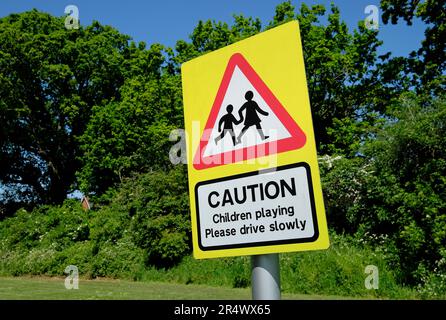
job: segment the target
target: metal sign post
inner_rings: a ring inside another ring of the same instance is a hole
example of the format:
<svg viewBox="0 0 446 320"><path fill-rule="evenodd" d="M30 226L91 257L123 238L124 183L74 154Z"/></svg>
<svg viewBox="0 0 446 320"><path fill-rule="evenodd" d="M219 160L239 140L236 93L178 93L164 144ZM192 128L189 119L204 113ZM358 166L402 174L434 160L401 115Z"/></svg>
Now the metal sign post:
<svg viewBox="0 0 446 320"><path fill-rule="evenodd" d="M281 300L280 282L280 277L279 254L265 254L263 255L256 255L252 256L252 300Z"/></svg>

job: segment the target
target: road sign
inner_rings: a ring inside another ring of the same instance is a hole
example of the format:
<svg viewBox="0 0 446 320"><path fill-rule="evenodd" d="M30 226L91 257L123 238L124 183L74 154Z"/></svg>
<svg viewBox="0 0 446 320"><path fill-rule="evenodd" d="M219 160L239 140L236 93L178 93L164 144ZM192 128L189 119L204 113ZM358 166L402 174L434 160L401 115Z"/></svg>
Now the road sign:
<svg viewBox="0 0 446 320"><path fill-rule="evenodd" d="M328 248L329 243L312 122L298 22L294 21L275 28L189 61L182 65L182 73L185 125L187 141L189 186L194 256L198 258L261 254L322 249Z"/></svg>

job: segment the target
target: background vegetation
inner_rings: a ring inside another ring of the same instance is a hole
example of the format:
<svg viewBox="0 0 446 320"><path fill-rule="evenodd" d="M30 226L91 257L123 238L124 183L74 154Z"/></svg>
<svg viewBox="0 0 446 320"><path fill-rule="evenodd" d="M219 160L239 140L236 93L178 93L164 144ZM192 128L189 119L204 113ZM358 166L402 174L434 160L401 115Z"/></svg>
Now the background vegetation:
<svg viewBox="0 0 446 320"><path fill-rule="evenodd" d="M232 25L216 21L200 21L187 41L179 40L174 49L158 44L135 43L115 29L96 22L76 30L64 29L64 20L35 10L0 18L0 273L4 275L40 274L61 275L68 264L75 264L85 277L111 277L244 287L249 286L249 262L246 257L201 261L192 260L186 167L172 165L168 158L170 130L183 127L180 67L182 62L294 19L299 19L329 225L333 244L328 251L281 255L282 283L284 292L404 298L416 297L433 298L446 296L446 151L445 60L445 3L427 0L423 2L381 0L383 21L395 23L401 18L410 24L415 15L427 23L424 42L407 57L392 57L390 53L378 56L377 31L367 30L361 21L354 31L348 29L335 5L328 9L320 5L309 7L303 4L297 11L288 1L278 5L272 20L264 25L259 19L235 15ZM380 289L372 292L364 289L364 267L370 264L378 265L380 272ZM85 213L77 200L66 200L67 194L79 189L93 199L94 209Z"/></svg>

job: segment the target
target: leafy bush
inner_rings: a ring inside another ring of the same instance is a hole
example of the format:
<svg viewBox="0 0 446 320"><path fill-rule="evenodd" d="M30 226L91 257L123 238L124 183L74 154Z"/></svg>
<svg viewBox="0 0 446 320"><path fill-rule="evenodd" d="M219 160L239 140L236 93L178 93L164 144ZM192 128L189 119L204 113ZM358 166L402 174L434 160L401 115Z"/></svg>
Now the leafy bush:
<svg viewBox="0 0 446 320"><path fill-rule="evenodd" d="M70 265L74 265L79 269L79 273L87 277L92 278L95 276L93 272L92 264L95 258L93 251L93 243L90 241L86 241L82 242L78 242L66 248L62 251L58 252L55 257L55 261L52 267L46 274L63 276L66 266Z"/></svg>
<svg viewBox="0 0 446 320"><path fill-rule="evenodd" d="M145 257L144 250L138 248L128 237L120 240L115 244L108 243L103 245L100 250L91 263L92 273L92 277L115 277L132 278L136 280L143 269Z"/></svg>
<svg viewBox="0 0 446 320"><path fill-rule="evenodd" d="M139 248L144 249L147 254L147 263L160 267L171 266L180 261L182 257L190 252L190 233L189 210L186 173L184 168L179 167L166 172L158 171L137 175L132 178L125 179L120 187L114 192L101 196L102 207L95 213L91 223L91 238L95 243L95 251L103 244L114 244L128 235L133 243Z"/></svg>
<svg viewBox="0 0 446 320"><path fill-rule="evenodd" d="M184 168L180 168L167 172L153 172L136 176L125 181L121 187L101 198L95 210L84 212L78 200L66 200L62 206L41 206L32 211L20 210L12 217L0 222L0 268L1 272L17 275L22 274L37 274L62 275L66 266L72 264L78 266L80 274L90 277L103 276L136 278L146 264L161 267L172 266L190 252L190 229L187 184Z"/></svg>
<svg viewBox="0 0 446 320"><path fill-rule="evenodd" d="M429 272L429 271L425 269L421 277L422 282L418 287L419 292L423 298L434 299L444 299L446 296L446 250L442 250L442 254L443 256L440 260L436 261L435 266L433 272Z"/></svg>
<svg viewBox="0 0 446 320"><path fill-rule="evenodd" d="M379 245L378 241L385 240L380 244L388 249L387 256L392 266L401 271L400 281L413 284L420 283L426 271L433 272L436 262L443 257L441 253L446 245L446 138L446 107L445 100L440 98L429 102L419 102L415 96L405 96L395 108L393 119L379 132L376 139L367 143L364 148L362 157L350 159L341 159L334 162L332 168L322 167L325 194L328 207L328 220L331 226L339 232L348 232L374 245Z"/></svg>
<svg viewBox="0 0 446 320"><path fill-rule="evenodd" d="M363 194L361 193L362 187L370 173L370 164L364 159L359 157L351 159L340 156L331 156L326 155L319 160L325 205L329 229L341 233L354 234L358 229L358 221L355 208L361 205L361 201Z"/></svg>
<svg viewBox="0 0 446 320"><path fill-rule="evenodd" d="M125 235L127 229L130 223L130 219L129 212L125 211L122 207L112 204L110 206L106 206L102 207L99 211L93 213L91 220L91 234L90 239L98 245L102 243L109 243L114 244Z"/></svg>
<svg viewBox="0 0 446 320"><path fill-rule="evenodd" d="M373 162L374 174L370 176L363 190L363 206L357 212L361 226L360 231L375 234L388 234L396 249L394 253L403 272L404 279L411 282L418 282L424 269L433 271L436 262L442 258L441 252L446 246L446 105L444 98L422 104L410 96L403 99L395 112L396 122L387 126L366 150Z"/></svg>
<svg viewBox="0 0 446 320"><path fill-rule="evenodd" d="M140 247L148 250L148 262L160 266L169 266L177 262L186 254L190 252L190 225L186 174L184 168L177 168L168 173L156 172L138 176L138 179L130 179L123 184L119 197L128 210L133 213L129 231L134 242Z"/></svg>
<svg viewBox="0 0 446 320"><path fill-rule="evenodd" d="M66 200L62 206L41 206L30 212L22 209L17 212L13 218L5 219L0 225L0 237L4 240L3 245L8 248L13 248L28 249L39 246L48 247L55 249L61 249L73 243L71 242L83 241L89 239L89 231L88 216L81 208L78 201L74 200Z"/></svg>
<svg viewBox="0 0 446 320"><path fill-rule="evenodd" d="M26 251L14 250L9 250L3 247L2 247L0 251L0 275L10 275L17 276L28 273L26 269L25 271L24 265L25 265L24 261L26 257L27 253Z"/></svg>
<svg viewBox="0 0 446 320"><path fill-rule="evenodd" d="M399 285L393 271L386 261L386 255L376 247L363 246L355 238L348 236L340 236L333 233L330 237L331 245L329 249L324 251L305 252L281 255L281 265L283 290L287 292L330 295L383 297L394 298L406 298L413 297L416 293ZM371 290L366 288L364 283L367 275L364 268L369 265L375 265L378 269L379 281L377 290Z"/></svg>

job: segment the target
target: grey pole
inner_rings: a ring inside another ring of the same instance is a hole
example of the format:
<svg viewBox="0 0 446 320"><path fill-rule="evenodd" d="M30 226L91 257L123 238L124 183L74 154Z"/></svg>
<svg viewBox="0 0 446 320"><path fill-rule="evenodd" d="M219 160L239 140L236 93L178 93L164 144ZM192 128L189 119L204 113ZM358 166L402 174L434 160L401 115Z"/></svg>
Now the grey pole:
<svg viewBox="0 0 446 320"><path fill-rule="evenodd" d="M252 256L251 265L252 263L252 300L281 300L280 283L280 277L279 258L278 254L266 254L264 255L256 255Z"/></svg>

